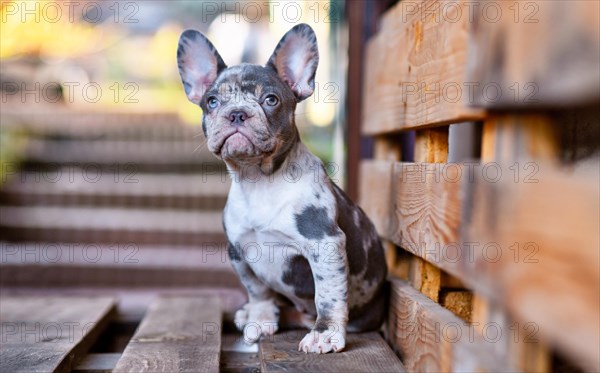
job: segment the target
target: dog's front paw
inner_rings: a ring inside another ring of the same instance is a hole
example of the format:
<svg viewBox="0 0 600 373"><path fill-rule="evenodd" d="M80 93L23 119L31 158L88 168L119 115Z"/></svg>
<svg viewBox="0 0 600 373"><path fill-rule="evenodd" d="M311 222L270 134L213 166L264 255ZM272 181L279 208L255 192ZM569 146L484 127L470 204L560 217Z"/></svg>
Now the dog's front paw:
<svg viewBox="0 0 600 373"><path fill-rule="evenodd" d="M313 330L306 335L301 341L299 345L299 351L302 351L306 353L327 353L332 351L339 352L343 350L345 346L345 334L337 330L328 329L321 332Z"/></svg>
<svg viewBox="0 0 600 373"><path fill-rule="evenodd" d="M272 335L278 330L279 310L272 300L248 303L241 309L236 312L234 322L239 330L243 331L244 339L247 343L253 343L257 341L261 335L267 336Z"/></svg>

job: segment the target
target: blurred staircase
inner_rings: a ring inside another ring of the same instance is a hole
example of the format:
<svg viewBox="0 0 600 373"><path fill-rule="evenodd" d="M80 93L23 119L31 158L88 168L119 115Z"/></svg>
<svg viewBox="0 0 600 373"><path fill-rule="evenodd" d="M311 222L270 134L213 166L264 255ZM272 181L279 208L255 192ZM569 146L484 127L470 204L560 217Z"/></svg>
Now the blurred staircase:
<svg viewBox="0 0 600 373"><path fill-rule="evenodd" d="M12 116L3 114L2 126L17 129L26 139L22 162L18 165L4 165L7 177L0 188L0 290L5 294L55 291L61 293L93 292L114 294L121 291L151 294L168 292L183 293L219 293L229 300L224 303L236 307L242 300L243 294L228 261L221 219L222 212L230 182L223 165L207 151L199 128L182 125L173 116L138 114L25 115Z"/></svg>

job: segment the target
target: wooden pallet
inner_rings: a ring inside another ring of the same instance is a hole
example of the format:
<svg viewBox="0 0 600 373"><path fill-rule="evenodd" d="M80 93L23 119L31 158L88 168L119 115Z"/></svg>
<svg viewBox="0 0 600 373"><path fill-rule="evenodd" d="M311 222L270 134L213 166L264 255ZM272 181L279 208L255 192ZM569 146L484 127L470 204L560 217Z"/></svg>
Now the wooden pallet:
<svg viewBox="0 0 600 373"><path fill-rule="evenodd" d="M361 132L374 138L374 159L361 162L361 204L384 239L389 269L393 277L388 339L398 351L408 371L423 372L458 371L509 371L546 372L556 370L562 359L589 371L600 371L600 309L599 174L599 110L586 105L600 102L600 47L598 2L502 2L503 22L491 22L479 10L470 21L467 2L425 0L398 3L383 16L379 32L368 42ZM536 23L513 22L509 15L518 6L523 18L536 10ZM495 84L507 94L496 100L489 99L483 87ZM564 29L560 40L548 38L543 30ZM585 52L572 42L585 39ZM573 60L562 60L560 56L571 55ZM518 85L521 94L512 95Z"/></svg>
<svg viewBox="0 0 600 373"><path fill-rule="evenodd" d="M0 352L0 359L3 372L148 372L202 372L233 371L279 372L283 371L312 372L316 371L345 372L405 372L402 364L378 333L348 334L346 351L324 355L305 354L298 351L298 343L307 330L285 331L263 340L257 345L244 344L240 333L233 334L225 327L220 299L213 297L161 297L152 303L121 351L116 351L104 343L93 343L115 333L119 322L119 313L114 300L109 298L36 297L32 298L3 298L1 314L3 348ZM56 335L59 341L52 339Z"/></svg>

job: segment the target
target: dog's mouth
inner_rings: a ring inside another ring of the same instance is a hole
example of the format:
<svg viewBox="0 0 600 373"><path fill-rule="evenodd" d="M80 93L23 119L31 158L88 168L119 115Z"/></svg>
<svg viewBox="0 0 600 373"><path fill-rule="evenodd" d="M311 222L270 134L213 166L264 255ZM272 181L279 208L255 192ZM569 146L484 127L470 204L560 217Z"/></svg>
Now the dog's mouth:
<svg viewBox="0 0 600 373"><path fill-rule="evenodd" d="M246 158L259 156L262 152L252 139L253 137L247 134L244 129L240 127L237 127L229 133L223 136L214 154L222 158L225 155L229 157L238 158Z"/></svg>

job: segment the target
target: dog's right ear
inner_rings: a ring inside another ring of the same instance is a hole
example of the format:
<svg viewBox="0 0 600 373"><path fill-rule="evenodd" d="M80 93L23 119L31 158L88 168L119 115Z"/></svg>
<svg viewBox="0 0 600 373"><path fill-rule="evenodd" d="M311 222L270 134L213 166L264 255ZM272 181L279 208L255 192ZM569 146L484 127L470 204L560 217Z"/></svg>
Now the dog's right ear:
<svg viewBox="0 0 600 373"><path fill-rule="evenodd" d="M177 59L180 76L186 93L189 100L198 105L207 88L211 86L221 71L227 67L222 59L210 41L201 33L195 30L186 30L181 34L178 45L177 55Z"/></svg>

